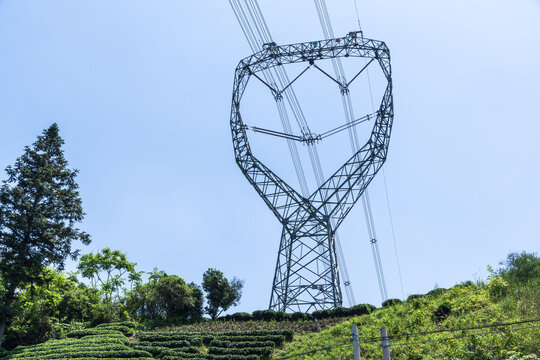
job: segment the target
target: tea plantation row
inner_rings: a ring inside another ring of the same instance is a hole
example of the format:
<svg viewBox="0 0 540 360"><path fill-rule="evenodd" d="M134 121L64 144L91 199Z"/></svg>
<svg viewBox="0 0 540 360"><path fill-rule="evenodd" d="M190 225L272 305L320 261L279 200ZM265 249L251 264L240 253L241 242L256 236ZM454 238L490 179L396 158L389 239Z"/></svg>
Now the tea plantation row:
<svg viewBox="0 0 540 360"><path fill-rule="evenodd" d="M293 332L288 330L247 331L239 332L221 332L217 333L207 332L146 332L136 333L132 324L127 323L103 324L95 328L75 331L68 334L68 339L53 340L37 345L17 348L12 351L0 354L0 360L29 359L83 359L87 360L100 359L110 360L123 359L154 359L177 360L187 359L194 360L258 360L270 358L276 347L280 347L284 342L292 340Z"/></svg>

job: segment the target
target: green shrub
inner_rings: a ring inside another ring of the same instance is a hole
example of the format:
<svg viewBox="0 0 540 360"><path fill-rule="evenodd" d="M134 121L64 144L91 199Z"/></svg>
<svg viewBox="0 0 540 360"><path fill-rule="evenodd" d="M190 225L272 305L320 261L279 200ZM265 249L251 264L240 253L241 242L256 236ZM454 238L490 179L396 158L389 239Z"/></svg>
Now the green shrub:
<svg viewBox="0 0 540 360"><path fill-rule="evenodd" d="M257 355L231 355L233 354L225 355L220 355L208 354L202 355L190 354L182 354L178 355L171 356L169 355L162 358L164 360L183 360L187 359L192 360L261 360L261 357Z"/></svg>
<svg viewBox="0 0 540 360"><path fill-rule="evenodd" d="M437 297L441 295L447 291L447 289L443 288L437 288L428 292L426 295L430 296Z"/></svg>
<svg viewBox="0 0 540 360"><path fill-rule="evenodd" d="M113 341L116 342L120 342L126 344L129 342L129 339L122 334L120 333L109 334L105 333L105 334L101 333L103 334L91 335L86 335L79 338L78 340L86 342L97 343L104 343ZM71 340L77 340L75 339L68 339Z"/></svg>
<svg viewBox="0 0 540 360"><path fill-rule="evenodd" d="M106 330L112 330L121 332L124 335L128 337L132 335L133 335L134 331L133 328L130 328L126 326L121 325L107 324L102 324L92 329L95 330L99 331Z"/></svg>
<svg viewBox="0 0 540 360"><path fill-rule="evenodd" d="M268 347L275 347L275 343L271 341L253 341L235 342L227 341L213 340L209 345L210 347L227 348L245 348Z"/></svg>
<svg viewBox="0 0 540 360"><path fill-rule="evenodd" d="M444 302L444 303L438 306L434 313L435 321L438 323L443 321L451 314L452 310L450 305L448 302Z"/></svg>
<svg viewBox="0 0 540 360"><path fill-rule="evenodd" d="M350 313L350 315L355 315L357 316L362 315L369 314L374 311L376 307L370 304L359 304L354 306L349 309Z"/></svg>
<svg viewBox="0 0 540 360"><path fill-rule="evenodd" d="M215 340L231 342L259 341L270 341L276 344L276 346L280 346L285 340L285 336L281 335L252 336L246 335L248 336L226 336L218 335L209 340L208 344Z"/></svg>
<svg viewBox="0 0 540 360"><path fill-rule="evenodd" d="M189 333L191 334L184 333L162 332L158 333L152 332L146 332L138 334L138 339L141 341L155 342L172 341L180 341L184 340L189 342L193 346L202 346L203 342L202 334L198 333ZM208 342L212 340L213 336L212 335Z"/></svg>
<svg viewBox="0 0 540 360"><path fill-rule="evenodd" d="M94 329L89 329L72 331L67 334L67 337L78 338L91 335L107 335L105 336L114 335L112 336L117 335L124 336L122 332L117 330L110 330L106 329L92 328Z"/></svg>
<svg viewBox="0 0 540 360"><path fill-rule="evenodd" d="M249 321L253 319L253 317L250 313L244 312L238 312L231 315L227 315L219 319L237 321Z"/></svg>
<svg viewBox="0 0 540 360"><path fill-rule="evenodd" d="M475 285L472 281L468 280L463 282L462 282L456 285L456 286L461 288L466 287L468 287L475 286Z"/></svg>
<svg viewBox="0 0 540 360"><path fill-rule="evenodd" d="M261 360L261 357L257 355L233 355L235 354L221 355L207 354L206 357L207 360Z"/></svg>
<svg viewBox="0 0 540 360"><path fill-rule="evenodd" d="M425 295L419 294L413 294L408 296L406 301L409 302L413 300L419 299L423 297Z"/></svg>
<svg viewBox="0 0 540 360"><path fill-rule="evenodd" d="M491 300L496 302L498 301L507 295L508 291L508 284L502 277L498 276L493 278L489 281L488 288L488 293Z"/></svg>
<svg viewBox="0 0 540 360"><path fill-rule="evenodd" d="M314 319L319 320L325 319L330 317L330 312L327 310L318 310L316 311L315 311L311 314Z"/></svg>
<svg viewBox="0 0 540 360"><path fill-rule="evenodd" d="M168 348L162 350L161 354L166 355L176 355L179 353L183 353L200 354L200 349L197 347L192 347L194 346L190 347L183 347L178 349L174 349Z"/></svg>
<svg viewBox="0 0 540 360"><path fill-rule="evenodd" d="M294 321L304 321L313 319L311 315L307 313L301 312L296 312L291 314L290 315L290 319Z"/></svg>
<svg viewBox="0 0 540 360"><path fill-rule="evenodd" d="M335 307L337 308L330 309L328 312L330 317L333 318L338 318L343 317L350 316L350 312L349 309L342 307Z"/></svg>
<svg viewBox="0 0 540 360"><path fill-rule="evenodd" d="M139 350L111 348L97 349L80 348L75 346L66 348L46 349L26 353L22 353L11 355L9 359L33 359L37 360L54 359L99 358L106 358L110 359L117 358L128 358L132 359L137 358L152 358L152 355L148 352Z"/></svg>
<svg viewBox="0 0 540 360"><path fill-rule="evenodd" d="M258 320L267 321L276 320L276 312L273 310L258 310L253 312L252 316L253 320Z"/></svg>
<svg viewBox="0 0 540 360"><path fill-rule="evenodd" d="M269 357L273 352L273 347L269 347L245 348L221 348L211 347L208 351L209 354L218 355L256 355Z"/></svg>
<svg viewBox="0 0 540 360"><path fill-rule="evenodd" d="M251 331L229 331L227 332L213 333L217 336L240 337L247 337L251 336L254 337L277 336L283 336L286 341L292 341L294 334L293 330L253 330Z"/></svg>
<svg viewBox="0 0 540 360"><path fill-rule="evenodd" d="M277 321L286 321L291 319L291 314L284 312L275 312L274 319Z"/></svg>
<svg viewBox="0 0 540 360"><path fill-rule="evenodd" d="M132 344L142 345L149 346L156 346L170 348L176 348L191 347L192 345L193 344L189 341L185 340L170 340L166 341L157 341L153 342L147 341L142 341L132 342Z"/></svg>
<svg viewBox="0 0 540 360"><path fill-rule="evenodd" d="M91 321L91 325L94 326L104 323L110 323L127 321L129 318L129 314L128 314L124 305L119 303L114 303L100 302L93 305L91 314L92 318Z"/></svg>
<svg viewBox="0 0 540 360"><path fill-rule="evenodd" d="M384 308L391 307L395 305L403 303L402 302L402 300L398 299L387 299L382 303L382 307Z"/></svg>
<svg viewBox="0 0 540 360"><path fill-rule="evenodd" d="M138 327L138 323L131 321L120 321L122 322L103 323L96 326L96 328L107 328L117 326L122 326L127 327L131 329L134 329Z"/></svg>
<svg viewBox="0 0 540 360"><path fill-rule="evenodd" d="M150 353L155 356L160 356L164 351L169 349L170 348L154 345L145 345L134 343L130 345L133 349L146 351Z"/></svg>

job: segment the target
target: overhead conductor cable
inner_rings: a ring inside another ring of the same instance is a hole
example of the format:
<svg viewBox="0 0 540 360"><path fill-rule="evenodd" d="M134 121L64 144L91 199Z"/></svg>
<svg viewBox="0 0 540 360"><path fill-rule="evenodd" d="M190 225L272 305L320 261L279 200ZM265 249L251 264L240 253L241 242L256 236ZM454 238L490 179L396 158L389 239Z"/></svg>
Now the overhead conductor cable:
<svg viewBox="0 0 540 360"><path fill-rule="evenodd" d="M367 227L371 245L382 302L385 301L388 297L380 253L375 231L373 216L369 199L369 194L366 188L361 197L365 215ZM347 123L354 122L354 113L347 82L342 64L340 58L332 59L332 63L334 71L338 80L341 84L342 102ZM317 11L324 36L328 39L334 38L334 34L329 15L326 5L325 0L314 0ZM353 154L357 152L360 146L356 129L352 125L349 129L349 137ZM359 16L358 21L360 26Z"/></svg>
<svg viewBox="0 0 540 360"><path fill-rule="evenodd" d="M273 42L272 38L257 1L255 0L243 0L244 6L242 6L241 0L229 0L230 3L251 47L254 52L261 50L263 44ZM290 85L291 83L285 70L281 67L275 67L269 71L262 71L269 84L276 84L278 88L284 89L282 91L304 136L311 133L303 112L294 91ZM296 145L291 139L287 139L291 155L297 174L303 196L307 198L309 193L302 165L298 155ZM315 142L307 142L307 145L317 186L320 187L324 181L324 178ZM344 274L346 277L344 282L349 290L347 294L350 307L355 303L342 254L338 262L344 269ZM281 97L276 99L283 126L284 132L290 134L290 124L284 107L280 108ZM336 233L335 239L338 249L341 254L339 238ZM253 29L255 29L260 39L258 44Z"/></svg>

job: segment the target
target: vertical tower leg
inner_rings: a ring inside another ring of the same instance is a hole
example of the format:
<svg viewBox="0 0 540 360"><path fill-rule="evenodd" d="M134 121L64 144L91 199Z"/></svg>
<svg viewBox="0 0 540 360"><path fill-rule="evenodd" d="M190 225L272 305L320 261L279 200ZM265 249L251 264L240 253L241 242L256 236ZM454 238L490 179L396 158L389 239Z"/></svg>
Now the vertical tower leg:
<svg viewBox="0 0 540 360"><path fill-rule="evenodd" d="M282 234L274 278L270 303L270 309L277 311L301 311L305 312L333 308L342 305L342 296L339 281L334 234L329 223L309 221L294 232L284 227Z"/></svg>
<svg viewBox="0 0 540 360"><path fill-rule="evenodd" d="M278 311L286 311L288 300L289 273L292 248L292 244L291 237L284 225L282 233L280 244L273 283L272 291L269 308Z"/></svg>

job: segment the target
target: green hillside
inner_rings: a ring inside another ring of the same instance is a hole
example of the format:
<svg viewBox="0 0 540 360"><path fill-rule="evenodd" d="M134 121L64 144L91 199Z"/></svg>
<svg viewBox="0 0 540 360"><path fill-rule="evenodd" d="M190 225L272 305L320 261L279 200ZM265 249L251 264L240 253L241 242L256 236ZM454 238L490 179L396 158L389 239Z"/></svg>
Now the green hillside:
<svg viewBox="0 0 540 360"><path fill-rule="evenodd" d="M301 359L352 359L351 325L357 325L360 337L361 359L381 359L380 328L387 328L393 359L469 359L473 360L520 359L536 359L540 353L540 259L534 254L509 254L503 267L496 271L492 268L487 282L466 282L447 289L435 289L423 295L411 295L404 301L394 299L386 300L380 309L367 304L314 312L310 314L300 313L287 314L268 310L228 315L214 320L204 319L173 327L156 327L153 321L127 321L101 324L57 334L57 338L34 345L16 347L12 350L0 352L0 360L23 359L153 359L176 360L186 359L213 360L221 359L240 360L255 360L288 358Z"/></svg>
<svg viewBox="0 0 540 360"><path fill-rule="evenodd" d="M352 318L328 330L317 333L306 333L297 336L294 342L276 352L276 356L296 354L323 348L327 349L296 358L299 359L352 359L351 332L351 324L357 324L360 338L361 357L365 359L382 358L380 334L380 328L387 328L390 339L392 359L535 359L540 353L540 322L522 322L540 318L540 292L538 287L514 289L515 293L502 296L498 287L501 278L496 278L487 285L477 285L470 283L459 285L447 290L437 289L425 295L412 295L404 302L398 302L376 310L370 314ZM495 326L502 323L518 323L511 326ZM478 328L469 330L456 330L456 329Z"/></svg>
<svg viewBox="0 0 540 360"><path fill-rule="evenodd" d="M322 312L314 315L328 319L276 320L280 313L260 312L235 317L245 320L219 320L151 331L141 329L141 325L133 322L102 324L96 327L67 333L68 338L48 341L42 344L17 348L3 354L2 360L15 359L164 359L169 360L192 359L216 359L249 360L276 358L307 353L293 358L300 359L352 359L351 324L357 324L360 336L361 355L363 359L381 359L379 328L386 327L390 338L392 359L535 359L540 352L540 321L529 321L540 319L539 305L540 293L538 278L513 282L508 274L493 276L487 284L467 282L448 289L436 289L424 295L411 295L406 301L392 300L386 302L383 307L363 315L337 318L336 314L347 313L347 309ZM269 320L252 320L256 316L275 317Z"/></svg>

